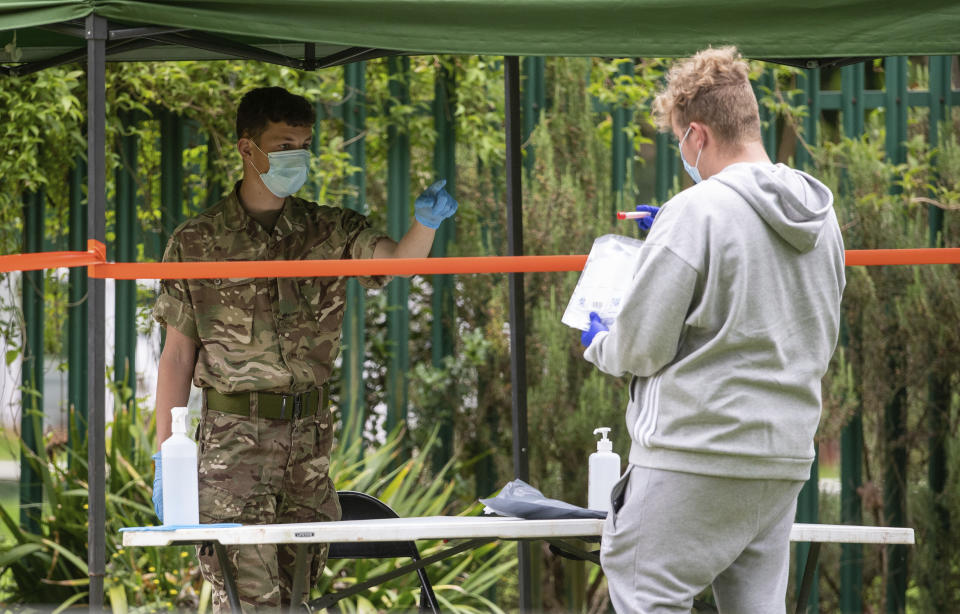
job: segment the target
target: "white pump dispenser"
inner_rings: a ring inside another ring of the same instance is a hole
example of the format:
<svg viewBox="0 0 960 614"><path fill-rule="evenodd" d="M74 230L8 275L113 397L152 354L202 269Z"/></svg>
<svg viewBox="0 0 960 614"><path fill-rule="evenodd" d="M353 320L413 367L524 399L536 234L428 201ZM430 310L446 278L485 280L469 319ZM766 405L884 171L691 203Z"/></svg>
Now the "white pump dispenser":
<svg viewBox="0 0 960 614"><path fill-rule="evenodd" d="M597 451L589 456L588 509L610 512L610 495L613 488L620 477L620 456L612 451L612 441L607 438L610 427L601 427L594 430L594 434L601 433L601 438L597 443Z"/></svg>
<svg viewBox="0 0 960 614"><path fill-rule="evenodd" d="M186 425L187 407L173 407L172 412L172 435L161 444L161 452L163 491L163 517L164 525L199 525L198 496L197 449L195 442L186 435Z"/></svg>

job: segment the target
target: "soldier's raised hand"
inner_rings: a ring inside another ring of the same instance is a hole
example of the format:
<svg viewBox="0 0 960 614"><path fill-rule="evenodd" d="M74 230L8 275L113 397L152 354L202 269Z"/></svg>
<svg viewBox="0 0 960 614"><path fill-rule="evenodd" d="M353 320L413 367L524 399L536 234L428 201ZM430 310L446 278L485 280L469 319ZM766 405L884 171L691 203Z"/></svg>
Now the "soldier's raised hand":
<svg viewBox="0 0 960 614"><path fill-rule="evenodd" d="M423 225L433 229L438 228L442 221L455 213L458 206L457 202L444 188L447 180L443 179L436 182L426 189L415 201L415 219Z"/></svg>

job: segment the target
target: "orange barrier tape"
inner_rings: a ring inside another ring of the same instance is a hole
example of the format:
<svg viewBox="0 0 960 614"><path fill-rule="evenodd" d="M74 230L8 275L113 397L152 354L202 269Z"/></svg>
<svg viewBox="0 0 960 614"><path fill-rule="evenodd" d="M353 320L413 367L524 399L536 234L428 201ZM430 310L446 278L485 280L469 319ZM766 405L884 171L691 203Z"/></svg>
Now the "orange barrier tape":
<svg viewBox="0 0 960 614"><path fill-rule="evenodd" d="M136 279L194 279L280 277L464 274L581 271L586 261L587 255L496 257L465 257L398 259L195 262L177 263L107 263L105 257L106 249L102 243L90 239L87 252L51 252L0 256L0 272L39 270L49 268L87 266L90 277L131 280ZM845 254L847 266L960 264L960 248L849 250Z"/></svg>
<svg viewBox="0 0 960 614"><path fill-rule="evenodd" d="M849 266L905 265L952 264L960 264L960 248L923 248L921 249L885 249L863 250L847 250L845 256L845 263Z"/></svg>
<svg viewBox="0 0 960 614"><path fill-rule="evenodd" d="M567 256L473 257L348 260L256 261L113 264L98 265L94 276L118 279L160 279L165 278L186 279L280 277L404 275L501 273L577 271L583 270L587 255Z"/></svg>
<svg viewBox="0 0 960 614"><path fill-rule="evenodd" d="M63 251L61 252L50 252L32 253L0 256L0 273L16 271L30 271L62 267L78 267L102 262L97 256L89 252L75 251Z"/></svg>

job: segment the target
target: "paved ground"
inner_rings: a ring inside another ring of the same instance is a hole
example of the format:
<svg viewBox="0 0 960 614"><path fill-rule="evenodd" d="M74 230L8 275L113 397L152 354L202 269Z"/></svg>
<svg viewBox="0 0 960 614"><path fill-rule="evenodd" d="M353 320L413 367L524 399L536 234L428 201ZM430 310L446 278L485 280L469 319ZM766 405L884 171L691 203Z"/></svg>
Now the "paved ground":
<svg viewBox="0 0 960 614"><path fill-rule="evenodd" d="M841 491L841 484L839 478L820 478L818 484L820 493L825 494L839 495Z"/></svg>
<svg viewBox="0 0 960 614"><path fill-rule="evenodd" d="M0 481L18 481L20 474L20 466L19 461L6 460L4 461L0 461Z"/></svg>

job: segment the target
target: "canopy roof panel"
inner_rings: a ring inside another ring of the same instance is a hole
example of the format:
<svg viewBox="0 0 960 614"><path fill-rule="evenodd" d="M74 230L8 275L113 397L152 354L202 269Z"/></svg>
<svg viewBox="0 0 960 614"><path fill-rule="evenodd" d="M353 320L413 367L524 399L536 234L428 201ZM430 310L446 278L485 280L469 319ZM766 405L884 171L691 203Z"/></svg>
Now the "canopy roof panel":
<svg viewBox="0 0 960 614"><path fill-rule="evenodd" d="M764 0L270 0L7 0L0 4L0 47L9 44L16 32L17 58L0 51L0 62L46 60L82 47L82 18L92 13L108 18L112 25L151 26L190 32L162 32L146 39L137 32L114 39L127 41L111 59L141 60L245 57L236 49L224 51L232 40L294 58L324 58L340 53L347 58L368 49L366 57L391 53L430 53L519 55L648 56L684 56L710 45L736 44L749 58L821 58L951 54L960 49L960 3L955 0L801 0L779 5ZM52 25L73 21L74 32L50 31ZM214 35L222 45L197 44L201 35Z"/></svg>

